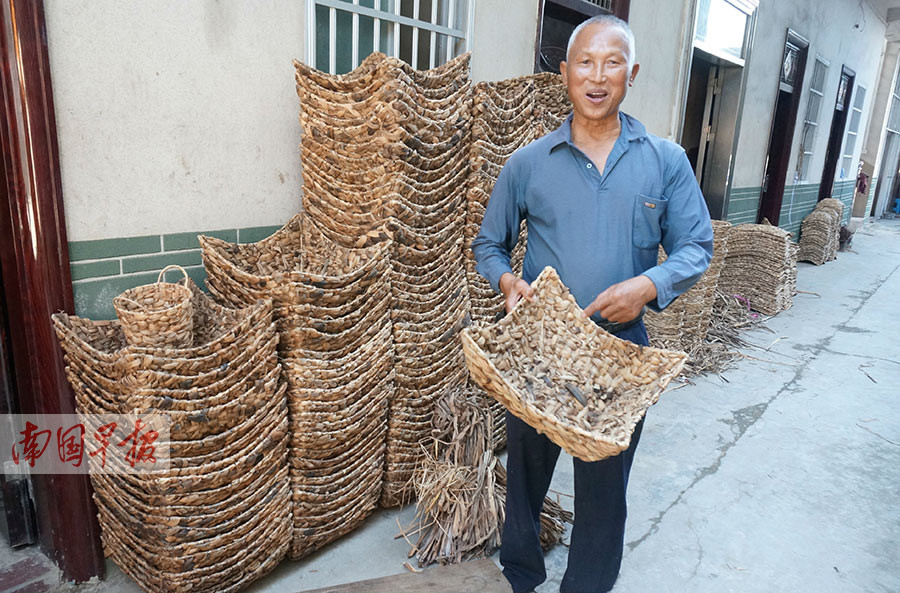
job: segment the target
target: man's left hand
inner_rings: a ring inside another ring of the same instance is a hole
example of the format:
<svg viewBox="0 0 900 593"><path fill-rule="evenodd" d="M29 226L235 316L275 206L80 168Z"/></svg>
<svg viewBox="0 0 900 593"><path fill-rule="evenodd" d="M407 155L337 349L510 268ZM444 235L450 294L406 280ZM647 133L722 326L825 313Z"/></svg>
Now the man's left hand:
<svg viewBox="0 0 900 593"><path fill-rule="evenodd" d="M630 321L639 315L644 305L657 297L656 287L652 281L646 276L641 275L613 285L598 295L595 299L584 311L584 316L589 317L598 311L605 320L615 323L622 323Z"/></svg>

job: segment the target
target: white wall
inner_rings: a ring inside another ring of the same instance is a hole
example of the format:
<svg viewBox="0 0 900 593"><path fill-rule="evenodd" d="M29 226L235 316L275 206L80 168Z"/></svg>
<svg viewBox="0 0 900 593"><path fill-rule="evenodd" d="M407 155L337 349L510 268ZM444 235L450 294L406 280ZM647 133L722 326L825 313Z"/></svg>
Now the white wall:
<svg viewBox="0 0 900 593"><path fill-rule="evenodd" d="M683 115L683 100L682 91L688 65L685 60L686 48L690 47L690 33L692 24L694 0L660 2L652 0L633 0L630 5L629 23L635 35L637 61L641 66L634 85L622 106L622 110L638 118L652 134L674 140L677 128Z"/></svg>
<svg viewBox="0 0 900 593"><path fill-rule="evenodd" d="M859 156L878 77L879 62L885 35L885 26L866 2L862 3L865 25L858 29L853 28L859 13L859 3L842 0L807 0L803 1L761 0L757 13L757 30L748 64L749 72L735 170L733 187L761 186L764 171L786 31L789 27L810 41L809 50L791 156L788 184L792 183L807 104L808 88L817 52L830 62L825 85L817 135L810 170L810 182L819 184L831 123L831 117L842 65L856 71L855 85L863 85L867 92L855 155ZM849 176L855 178L855 168Z"/></svg>
<svg viewBox="0 0 900 593"><path fill-rule="evenodd" d="M474 81L496 81L532 73L534 69L534 57L538 20L539 0L475 0L475 11L473 32L471 74Z"/></svg>
<svg viewBox="0 0 900 593"><path fill-rule="evenodd" d="M300 189L298 103L291 60L305 55L305 3L297 0L238 1L192 0L44 0L69 241L280 224L299 209Z"/></svg>

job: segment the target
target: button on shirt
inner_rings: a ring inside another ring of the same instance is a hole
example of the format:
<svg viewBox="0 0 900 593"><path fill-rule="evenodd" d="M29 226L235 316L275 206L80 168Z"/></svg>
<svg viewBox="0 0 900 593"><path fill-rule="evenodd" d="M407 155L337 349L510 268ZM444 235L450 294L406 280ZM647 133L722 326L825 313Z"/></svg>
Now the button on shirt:
<svg viewBox="0 0 900 593"><path fill-rule="evenodd" d="M522 276L530 284L546 265L555 268L581 308L587 307L606 287L642 274L650 278L657 290L657 299L649 305L656 310L664 308L699 279L708 266L712 253L712 232L709 213L689 162L681 146L647 133L640 121L620 112L621 132L601 172L572 141L571 116L555 131L514 152L501 172L486 209L481 229L472 246L478 270L498 293L501 275L510 271L510 254L517 241L521 220L527 221L528 240ZM658 248L661 243L669 258L657 266Z"/></svg>

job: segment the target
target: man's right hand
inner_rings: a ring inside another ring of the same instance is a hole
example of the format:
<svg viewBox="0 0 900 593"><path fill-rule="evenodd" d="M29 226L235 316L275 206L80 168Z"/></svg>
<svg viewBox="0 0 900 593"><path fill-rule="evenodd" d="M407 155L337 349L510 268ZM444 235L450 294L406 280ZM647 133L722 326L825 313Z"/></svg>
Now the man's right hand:
<svg viewBox="0 0 900 593"><path fill-rule="evenodd" d="M531 300L534 295L534 290L527 282L511 273L507 272L502 275L500 279L499 286L501 291L505 297L505 308L507 313L511 312L522 298Z"/></svg>

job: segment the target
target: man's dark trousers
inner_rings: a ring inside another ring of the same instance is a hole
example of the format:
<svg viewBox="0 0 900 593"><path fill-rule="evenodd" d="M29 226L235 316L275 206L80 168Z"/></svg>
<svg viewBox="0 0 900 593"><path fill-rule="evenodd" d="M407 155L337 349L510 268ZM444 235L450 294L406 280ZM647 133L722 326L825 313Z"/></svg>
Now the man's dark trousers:
<svg viewBox="0 0 900 593"><path fill-rule="evenodd" d="M567 569L560 586L561 593L601 593L611 590L617 578L622 560L626 514L626 489L633 458L642 431L643 419L635 428L629 448L617 456L594 462L574 459L575 497L575 521L571 536ZM530 592L547 578L539 539L540 513L560 451L559 447L515 416L506 413L508 439L506 516L502 536L500 558L504 574L516 593ZM617 333L618 337L643 345L649 344L646 331L642 321Z"/></svg>

